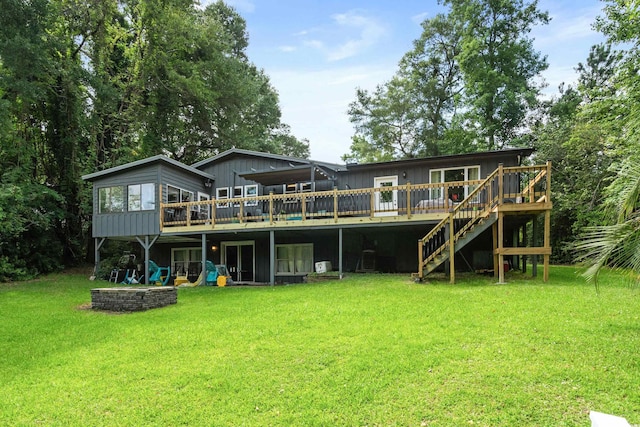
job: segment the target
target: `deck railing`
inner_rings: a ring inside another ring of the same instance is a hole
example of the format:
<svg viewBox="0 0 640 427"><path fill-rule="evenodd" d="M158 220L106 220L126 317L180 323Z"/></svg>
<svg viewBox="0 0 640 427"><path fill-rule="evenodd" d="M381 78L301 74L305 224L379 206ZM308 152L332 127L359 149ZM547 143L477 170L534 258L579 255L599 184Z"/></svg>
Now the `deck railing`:
<svg viewBox="0 0 640 427"><path fill-rule="evenodd" d="M215 199L197 202L165 203L161 204L161 223L164 228L203 225L246 223L259 221L273 223L280 221L296 221L333 220L337 223L340 218L353 217L404 216L410 218L417 215L449 212L466 192L470 191L483 181L475 180L434 184L407 184L389 187L339 190L278 194L226 199Z"/></svg>
<svg viewBox="0 0 640 427"><path fill-rule="evenodd" d="M212 227L224 224L239 224L259 222L274 224L280 221L299 221L311 223L318 220L338 222L341 218L362 217L381 217L390 216L412 218L425 218L424 214L431 214L430 219L439 219L454 212L454 219L468 219L496 203L532 203L548 197L543 173L547 167L543 166L536 166L500 168L483 180L478 180L425 184L405 184L391 187L354 189L278 194L226 199L214 199L197 202L162 203L160 211L162 228L167 231L172 227L199 226L206 225ZM443 232L434 230L423 239L427 250L432 233ZM433 244L440 243L441 239L437 239Z"/></svg>

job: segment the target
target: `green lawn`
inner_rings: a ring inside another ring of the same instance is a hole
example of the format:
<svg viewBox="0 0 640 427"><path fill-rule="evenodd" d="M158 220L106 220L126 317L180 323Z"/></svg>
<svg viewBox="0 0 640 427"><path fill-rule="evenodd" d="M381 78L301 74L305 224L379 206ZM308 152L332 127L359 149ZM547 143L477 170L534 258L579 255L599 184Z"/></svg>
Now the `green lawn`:
<svg viewBox="0 0 640 427"><path fill-rule="evenodd" d="M89 289L106 283L88 281L85 275L55 275L27 283L0 285L0 425L102 425L329 426L333 425L404 426L536 426L589 425L589 410L625 416L630 423L640 425L640 291L612 272L603 275L599 293L580 278L572 267L553 267L550 282L509 274L507 285L496 285L492 277L464 276L456 286L441 282L417 285L404 276L378 275L352 276L340 282L272 287L180 288L177 305L138 313L117 315L82 309L90 300Z"/></svg>

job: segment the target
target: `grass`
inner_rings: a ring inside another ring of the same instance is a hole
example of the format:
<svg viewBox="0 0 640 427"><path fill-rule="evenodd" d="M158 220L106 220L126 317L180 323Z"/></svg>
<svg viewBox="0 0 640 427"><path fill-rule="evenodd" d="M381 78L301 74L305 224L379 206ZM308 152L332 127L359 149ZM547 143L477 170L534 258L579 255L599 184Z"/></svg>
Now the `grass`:
<svg viewBox="0 0 640 427"><path fill-rule="evenodd" d="M469 276L454 286L441 282L417 285L404 276L380 275L351 276L342 281L275 287L180 288L177 305L133 314L111 314L78 308L90 301L89 289L104 283L87 281L86 275L54 275L26 283L0 285L0 355L0 425L108 425L325 426L329 425L432 426L586 426L592 410L625 416L630 423L640 423L640 289L629 286L621 276L611 271L603 276L599 293L578 276L572 267L552 267L550 283L511 274L507 285L495 285L492 278Z"/></svg>

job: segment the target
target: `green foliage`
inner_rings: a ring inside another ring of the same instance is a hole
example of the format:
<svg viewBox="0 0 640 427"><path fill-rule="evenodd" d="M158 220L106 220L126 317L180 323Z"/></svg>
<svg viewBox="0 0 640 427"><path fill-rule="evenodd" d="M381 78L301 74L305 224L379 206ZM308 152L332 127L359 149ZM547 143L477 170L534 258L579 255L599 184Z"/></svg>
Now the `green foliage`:
<svg viewBox="0 0 640 427"><path fill-rule="evenodd" d="M624 122L620 120L626 108L621 101L621 92L615 82L621 55L605 44L592 47L586 62L578 64L579 82L577 88L560 86L560 96L544 105L543 119L535 126L537 157L543 160L551 160L553 164L553 182L552 191L554 206L552 213L552 235L553 259L557 262L570 262L574 260L573 244L579 240L584 228L602 224L604 219L602 204L604 200L603 192L615 174L610 167L623 157L628 143L623 137Z"/></svg>
<svg viewBox="0 0 640 427"><path fill-rule="evenodd" d="M535 107L539 90L534 81L535 77L547 67L546 58L533 49L532 40L526 36L536 24L548 24L549 19L548 14L538 11L538 1L526 2L522 0L501 1L479 0L447 0L443 3L450 6L452 18L463 26L461 49L459 61L464 81L464 104L469 110L465 113L472 124L478 128L478 145L489 150L499 149L506 145L517 135L528 111Z"/></svg>
<svg viewBox="0 0 640 427"><path fill-rule="evenodd" d="M640 77L637 72L640 56L638 48L640 37L637 26L639 9L638 2L608 1L604 9L605 17L598 18L597 25L609 38L610 42L628 42L628 48L620 53L592 50L593 63L603 63L607 54L613 58L609 65L614 68L614 72L605 74L603 80L589 79L601 87L586 85L595 100L585 110L585 115L600 122L606 131L613 153L610 171L615 177L604 192L605 199L601 209L603 215L601 223L583 229L583 234L575 246L578 252L578 259L587 263L589 267L584 276L595 282L604 266L610 265L630 270L637 279L640 269L640 230L639 223L640 195L640 160L637 149L640 138Z"/></svg>
<svg viewBox="0 0 640 427"><path fill-rule="evenodd" d="M634 274L636 278L640 276L640 159L637 155L625 159L616 169L616 178L607 188L606 193L607 197L604 205L606 217L602 225L585 228L580 240L576 245L579 255L579 260L586 262L590 267L585 273L585 277L592 281L596 280L601 269L605 266L609 265L628 270Z"/></svg>
<svg viewBox="0 0 640 427"><path fill-rule="evenodd" d="M453 287L447 283L415 284L406 277L387 275L356 275L341 281L277 287L204 287L179 289L177 305L138 313L119 315L77 309L90 301L90 289L102 283L87 280L88 275L53 275L24 284L0 284L3 324L0 330L0 352L4 357L0 378L0 425L249 425L254 426L319 425L587 426L589 409L624 416L632 425L640 423L640 372L637 368L639 294L618 273L602 272L608 286L598 294L570 267L552 267L548 283L508 273L509 284L496 286L493 278L471 275Z"/></svg>
<svg viewBox="0 0 640 427"><path fill-rule="evenodd" d="M449 0L442 2L450 8L447 14L441 14L422 23L423 31L412 50L406 53L400 62L398 72L390 81L378 86L373 93L359 89L356 94L356 100L350 105L349 114L356 131L349 153L344 158L365 161L462 153L483 150L494 150L521 143L516 139L523 133L527 116L537 104L539 89L534 80L547 66L546 58L532 48L532 40L526 36L535 25L548 23L548 14L539 11L537 1L528 3L521 0L497 1L473 0Z"/></svg>
<svg viewBox="0 0 640 427"><path fill-rule="evenodd" d="M14 177L2 176L0 184L17 185L21 188L45 188L61 198L64 209L46 235L55 254L61 246L63 251L45 264L75 264L83 259L89 241L91 193L80 175L157 154L165 154L189 164L233 147L308 156L308 142L294 137L287 126L281 122L277 94L265 73L250 62L246 54L248 40L245 21L234 9L219 1L202 8L194 0L110 0L86 2L75 0L41 0L29 1L7 0L2 3L0 22L0 167ZM27 203L26 207L43 211L46 207ZM7 257L13 264L19 251ZM36 265L31 256L26 261L30 266Z"/></svg>
<svg viewBox="0 0 640 427"><path fill-rule="evenodd" d="M43 186L26 183L0 183L0 281L9 281L20 280L31 277L38 273L45 273L58 270L63 266L59 263L62 257L62 246L56 236L56 226L65 214L63 207L63 199L55 192Z"/></svg>

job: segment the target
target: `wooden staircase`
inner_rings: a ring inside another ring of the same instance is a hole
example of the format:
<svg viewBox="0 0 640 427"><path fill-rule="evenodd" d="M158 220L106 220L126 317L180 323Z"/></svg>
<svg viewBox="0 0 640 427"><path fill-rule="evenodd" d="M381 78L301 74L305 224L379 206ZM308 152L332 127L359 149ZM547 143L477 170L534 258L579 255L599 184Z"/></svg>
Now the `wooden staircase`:
<svg viewBox="0 0 640 427"><path fill-rule="evenodd" d="M549 245L549 214L551 209L550 194L550 176L551 166L548 162L545 166L503 168L502 164L475 188L468 195L463 201L453 206L448 215L422 238L418 240L419 270L416 276L420 280L447 261L450 261L450 282L455 283L455 273L454 258L455 254L489 228L493 226L493 243L494 266L502 264L504 255L513 255L517 253L545 256L545 280L547 277L548 257L552 251ZM540 248L503 248L501 243L503 235L504 214L524 214L533 215L545 212L545 229L544 246ZM503 281L503 272L499 276Z"/></svg>

